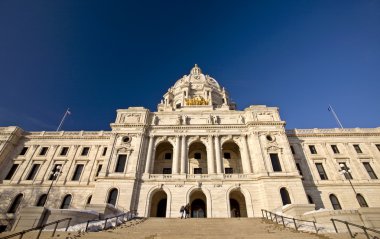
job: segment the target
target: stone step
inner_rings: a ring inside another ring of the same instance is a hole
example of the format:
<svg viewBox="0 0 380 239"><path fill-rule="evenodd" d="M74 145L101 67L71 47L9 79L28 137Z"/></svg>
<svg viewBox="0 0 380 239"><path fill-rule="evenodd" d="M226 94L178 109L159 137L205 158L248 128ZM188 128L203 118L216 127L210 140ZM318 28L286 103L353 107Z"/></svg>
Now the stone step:
<svg viewBox="0 0 380 239"><path fill-rule="evenodd" d="M297 232L289 229L285 229L281 226L265 222L264 220L256 218L217 219L177 219L155 218L148 218L145 222L133 225L133 226L126 224L116 228L105 231L85 234L80 238L97 239L118 239L122 238L145 239L169 239L180 238L188 239L192 238L199 239L211 238L209 239L232 238L246 239L251 238L275 239L280 238L302 239L313 238L325 238L325 237L309 233Z"/></svg>

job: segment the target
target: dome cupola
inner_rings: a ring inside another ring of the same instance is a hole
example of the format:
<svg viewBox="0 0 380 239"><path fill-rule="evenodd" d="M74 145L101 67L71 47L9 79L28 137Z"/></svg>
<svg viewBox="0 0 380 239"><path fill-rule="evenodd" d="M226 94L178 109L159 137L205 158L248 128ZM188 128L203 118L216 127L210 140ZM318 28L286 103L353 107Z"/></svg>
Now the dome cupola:
<svg viewBox="0 0 380 239"><path fill-rule="evenodd" d="M236 107L235 103L231 102L228 93L224 88L220 86L216 80L208 75L204 75L200 67L196 64L191 70L189 75L185 75L181 78L164 94L163 99L159 105L158 103L158 111L171 111L193 109L193 110L197 109L212 110L219 109L234 110Z"/></svg>

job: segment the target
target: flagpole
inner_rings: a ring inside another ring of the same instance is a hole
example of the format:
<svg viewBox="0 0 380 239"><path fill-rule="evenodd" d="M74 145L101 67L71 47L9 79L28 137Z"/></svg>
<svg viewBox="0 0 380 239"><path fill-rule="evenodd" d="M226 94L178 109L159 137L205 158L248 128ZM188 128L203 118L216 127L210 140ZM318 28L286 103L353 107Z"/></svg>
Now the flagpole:
<svg viewBox="0 0 380 239"><path fill-rule="evenodd" d="M341 128L343 129L343 127L340 121L333 108L330 104L328 110L331 111L335 119Z"/></svg>
<svg viewBox="0 0 380 239"><path fill-rule="evenodd" d="M65 113L56 131L59 131L61 127L62 126L65 119L68 113L69 115L70 113L69 108L68 108Z"/></svg>

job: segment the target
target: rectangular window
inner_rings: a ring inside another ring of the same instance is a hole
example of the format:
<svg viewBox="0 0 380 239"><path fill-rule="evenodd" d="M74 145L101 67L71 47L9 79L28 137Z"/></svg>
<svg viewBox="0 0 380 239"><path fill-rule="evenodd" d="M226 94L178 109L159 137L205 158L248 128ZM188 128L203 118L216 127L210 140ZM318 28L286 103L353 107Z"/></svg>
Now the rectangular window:
<svg viewBox="0 0 380 239"><path fill-rule="evenodd" d="M13 164L11 168L5 178L5 180L11 180L19 165L20 164Z"/></svg>
<svg viewBox="0 0 380 239"><path fill-rule="evenodd" d="M378 150L379 152L380 150L380 144L376 144L376 146Z"/></svg>
<svg viewBox="0 0 380 239"><path fill-rule="evenodd" d="M89 147L85 147L82 149L81 156L87 156L89 151Z"/></svg>
<svg viewBox="0 0 380 239"><path fill-rule="evenodd" d="M194 168L194 174L202 174L202 168Z"/></svg>
<svg viewBox="0 0 380 239"><path fill-rule="evenodd" d="M171 174L172 173L172 169L170 168L163 168L163 169L162 173L165 174Z"/></svg>
<svg viewBox="0 0 380 239"><path fill-rule="evenodd" d="M354 147L354 148L357 153L360 154L362 153L362 151L359 145L356 144L352 146Z"/></svg>
<svg viewBox="0 0 380 239"><path fill-rule="evenodd" d="M314 145L309 145L309 147L311 154L317 154L317 153L316 149Z"/></svg>
<svg viewBox="0 0 380 239"><path fill-rule="evenodd" d="M322 163L315 163L317 170L322 181L323 180L328 180L328 179L327 175L325 171Z"/></svg>
<svg viewBox="0 0 380 239"><path fill-rule="evenodd" d="M233 174L233 168L225 168L225 174Z"/></svg>
<svg viewBox="0 0 380 239"><path fill-rule="evenodd" d="M107 147L104 147L103 149L102 156L105 156L107 152Z"/></svg>
<svg viewBox="0 0 380 239"><path fill-rule="evenodd" d="M224 152L224 158L227 159L231 159L231 157L230 153L226 152Z"/></svg>
<svg viewBox="0 0 380 239"><path fill-rule="evenodd" d="M115 172L122 172L120 173L124 172L125 167L126 163L127 156L125 155L119 155L118 158L116 167Z"/></svg>
<svg viewBox="0 0 380 239"><path fill-rule="evenodd" d="M33 180L35 177L37 173L40 166L40 164L34 164L33 163L32 168L29 173L26 179L27 180Z"/></svg>
<svg viewBox="0 0 380 239"><path fill-rule="evenodd" d="M275 154L271 153L270 156L271 161L273 169L273 171L278 172L282 171L281 165L279 159L278 154Z"/></svg>
<svg viewBox="0 0 380 239"><path fill-rule="evenodd" d="M68 147L63 147L60 153L60 156L66 156L68 152L69 147L68 149Z"/></svg>
<svg viewBox="0 0 380 239"><path fill-rule="evenodd" d="M72 177L72 181L79 181L81 174L83 170L84 166L83 164L77 164L73 175Z"/></svg>
<svg viewBox="0 0 380 239"><path fill-rule="evenodd" d="M48 150L48 147L42 147L39 154L41 156L47 155L46 154Z"/></svg>
<svg viewBox="0 0 380 239"><path fill-rule="evenodd" d="M371 166L369 162L363 162L363 164L365 168L371 179L378 179L377 175L376 175Z"/></svg>
<svg viewBox="0 0 380 239"><path fill-rule="evenodd" d="M349 168L347 166L345 162L340 162L339 165L342 171L341 171L344 175L346 179L351 179L349 180L353 179L352 174L351 176L351 172L349 172Z"/></svg>
<svg viewBox="0 0 380 239"><path fill-rule="evenodd" d="M176 104L176 108L178 109L181 108L181 104L179 103L180 104Z"/></svg>
<svg viewBox="0 0 380 239"><path fill-rule="evenodd" d="M53 167L52 171L51 171L49 176L49 180L55 180L57 177L57 175L53 175L55 174L53 173L58 171L58 167L62 167L62 164L55 164Z"/></svg>
<svg viewBox="0 0 380 239"><path fill-rule="evenodd" d="M340 152L337 146L338 145L331 145L332 151L333 149L334 154L340 154Z"/></svg>
<svg viewBox="0 0 380 239"><path fill-rule="evenodd" d="M194 153L194 159L200 160L201 158L201 153Z"/></svg>
<svg viewBox="0 0 380 239"><path fill-rule="evenodd" d="M171 160L172 158L172 153L165 153L164 158L164 159Z"/></svg>
<svg viewBox="0 0 380 239"><path fill-rule="evenodd" d="M299 175L303 176L303 174L299 163L296 163L296 167L299 173Z"/></svg>
<svg viewBox="0 0 380 239"><path fill-rule="evenodd" d="M23 156L24 155L25 155L28 149L28 147L23 147L23 148L20 153L19 155Z"/></svg>
<svg viewBox="0 0 380 239"><path fill-rule="evenodd" d="M99 164L97 170L96 175L94 176L98 177L100 172L102 168L102 164Z"/></svg>
<svg viewBox="0 0 380 239"><path fill-rule="evenodd" d="M291 151L293 155L295 155L295 151L293 146L290 146Z"/></svg>

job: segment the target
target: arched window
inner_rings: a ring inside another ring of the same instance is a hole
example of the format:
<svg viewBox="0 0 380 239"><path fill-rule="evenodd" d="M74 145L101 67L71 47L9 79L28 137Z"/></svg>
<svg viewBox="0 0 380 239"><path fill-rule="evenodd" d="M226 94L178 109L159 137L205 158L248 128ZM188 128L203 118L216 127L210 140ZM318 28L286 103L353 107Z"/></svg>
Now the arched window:
<svg viewBox="0 0 380 239"><path fill-rule="evenodd" d="M334 210L340 210L342 209L338 199L334 194L331 194L329 197Z"/></svg>
<svg viewBox="0 0 380 239"><path fill-rule="evenodd" d="M288 191L287 192L286 188L281 188L280 191L282 201L283 205L291 204L291 202Z"/></svg>
<svg viewBox="0 0 380 239"><path fill-rule="evenodd" d="M8 213L15 213L17 210L22 200L23 196L23 194L18 194L13 201L7 212Z"/></svg>
<svg viewBox="0 0 380 239"><path fill-rule="evenodd" d="M356 197L358 202L361 208L362 207L368 207L368 205L365 199L361 194L357 194Z"/></svg>
<svg viewBox="0 0 380 239"><path fill-rule="evenodd" d="M313 200L311 196L307 194L307 197L309 204L314 204Z"/></svg>
<svg viewBox="0 0 380 239"><path fill-rule="evenodd" d="M72 198L73 197L69 194L65 196L62 202L60 209L68 209L71 203Z"/></svg>
<svg viewBox="0 0 380 239"><path fill-rule="evenodd" d="M112 189L109 193L108 200L107 198L107 203L111 204L115 206L116 204L118 194L118 190L116 188Z"/></svg>
<svg viewBox="0 0 380 239"><path fill-rule="evenodd" d="M43 207L45 204L47 198L47 194L42 194L39 198L36 205L38 207Z"/></svg>
<svg viewBox="0 0 380 239"><path fill-rule="evenodd" d="M90 195L87 200L86 204L90 204L92 199L92 195Z"/></svg>

